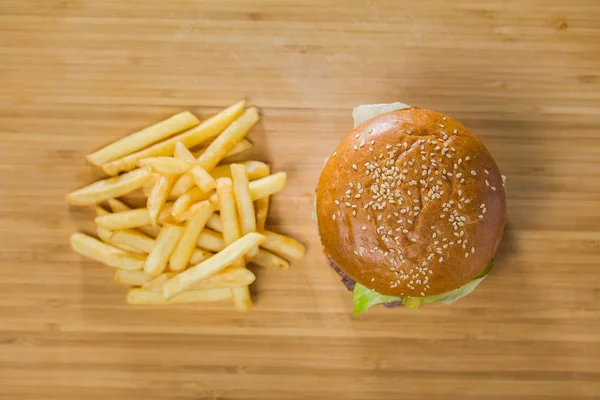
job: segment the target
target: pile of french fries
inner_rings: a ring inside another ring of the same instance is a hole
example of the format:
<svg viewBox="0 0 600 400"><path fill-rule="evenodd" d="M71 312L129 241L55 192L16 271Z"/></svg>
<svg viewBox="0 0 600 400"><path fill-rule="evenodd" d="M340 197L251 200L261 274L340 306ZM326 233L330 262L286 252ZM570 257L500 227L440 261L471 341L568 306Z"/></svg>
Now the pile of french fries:
<svg viewBox="0 0 600 400"><path fill-rule="evenodd" d="M127 136L89 155L87 160L111 176L68 194L67 201L75 205L95 205L97 238L81 233L71 235L71 245L76 252L115 269L114 282L130 286L126 301L131 304L171 304L192 303L232 299L238 311L249 311L252 306L249 288L256 276L246 267L248 263L271 269L289 268L288 259L300 259L305 253L305 247L293 239L265 229L270 196L282 190L286 183L286 174L282 172L271 174L269 165L259 161L249 161L227 164L221 163L226 158L246 150L253 145L244 137L259 119L258 110L240 101L201 123L191 112L184 112ZM132 209L117 198L141 189L147 198L147 207Z"/></svg>

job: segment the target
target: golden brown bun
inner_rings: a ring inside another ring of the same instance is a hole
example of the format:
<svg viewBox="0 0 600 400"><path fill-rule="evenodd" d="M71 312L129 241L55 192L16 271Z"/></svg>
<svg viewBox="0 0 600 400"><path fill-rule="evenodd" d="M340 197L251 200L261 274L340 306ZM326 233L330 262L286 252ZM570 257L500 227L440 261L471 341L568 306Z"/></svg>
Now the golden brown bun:
<svg viewBox="0 0 600 400"><path fill-rule="evenodd" d="M317 190L317 210L319 231L326 251L333 261L354 280L369 288L386 295L420 297L438 294L455 289L475 278L493 257L501 239L506 219L506 200L500 172L493 158L480 140L460 123L437 112L415 108L410 108L382 114L357 127L343 139L324 167Z"/></svg>

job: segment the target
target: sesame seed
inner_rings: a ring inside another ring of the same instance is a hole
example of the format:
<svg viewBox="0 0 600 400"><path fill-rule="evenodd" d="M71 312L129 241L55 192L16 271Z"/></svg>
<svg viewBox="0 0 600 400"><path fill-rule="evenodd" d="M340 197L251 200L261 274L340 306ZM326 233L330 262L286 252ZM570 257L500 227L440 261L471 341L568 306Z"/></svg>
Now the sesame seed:
<svg viewBox="0 0 600 400"><path fill-rule="evenodd" d="M355 138L358 138L360 135L361 134L357 134L356 133Z"/></svg>
<svg viewBox="0 0 600 400"><path fill-rule="evenodd" d="M495 189L497 188L492 186L491 188L493 191L497 190Z"/></svg>
<svg viewBox="0 0 600 400"><path fill-rule="evenodd" d="M357 165L356 164L352 164L352 168L355 170L357 170Z"/></svg>
<svg viewBox="0 0 600 400"><path fill-rule="evenodd" d="M472 247L471 249L471 253L475 253L475 247Z"/></svg>
<svg viewBox="0 0 600 400"><path fill-rule="evenodd" d="M468 258L469 257L469 253L467 251L465 254L465 258Z"/></svg>
<svg viewBox="0 0 600 400"><path fill-rule="evenodd" d="M337 153L335 150L334 153L333 152L332 157L334 157L338 154Z"/></svg>
<svg viewBox="0 0 600 400"><path fill-rule="evenodd" d="M444 259L443 256L441 256L438 261L441 263L441 261L442 263Z"/></svg>
<svg viewBox="0 0 600 400"><path fill-rule="evenodd" d="M472 170L471 171L471 175L476 176L476 171Z"/></svg>
<svg viewBox="0 0 600 400"><path fill-rule="evenodd" d="M336 216L334 213L332 216L332 220L336 221L334 220L336 220Z"/></svg>
<svg viewBox="0 0 600 400"><path fill-rule="evenodd" d="M466 156L465 159L467 161L471 160L470 159L470 156Z"/></svg>

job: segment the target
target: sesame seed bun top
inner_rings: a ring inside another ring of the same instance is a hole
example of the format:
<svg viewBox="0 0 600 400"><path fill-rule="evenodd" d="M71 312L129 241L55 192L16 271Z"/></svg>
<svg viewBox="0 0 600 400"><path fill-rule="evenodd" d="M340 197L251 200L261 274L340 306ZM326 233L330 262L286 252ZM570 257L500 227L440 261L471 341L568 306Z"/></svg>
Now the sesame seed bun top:
<svg viewBox="0 0 600 400"><path fill-rule="evenodd" d="M319 230L324 248L333 261L350 277L368 288L387 295L418 297L440 294L457 288L475 278L493 257L500 242L506 219L506 198L501 175L493 158L480 140L460 123L437 112L415 108L409 108L382 114L360 125L344 138L323 168L317 191L317 213Z"/></svg>

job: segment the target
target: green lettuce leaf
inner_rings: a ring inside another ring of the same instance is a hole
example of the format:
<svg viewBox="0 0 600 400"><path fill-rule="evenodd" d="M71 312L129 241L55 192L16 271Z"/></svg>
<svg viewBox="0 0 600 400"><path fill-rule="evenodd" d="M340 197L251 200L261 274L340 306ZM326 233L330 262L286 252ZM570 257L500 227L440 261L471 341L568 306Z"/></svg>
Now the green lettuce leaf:
<svg viewBox="0 0 600 400"><path fill-rule="evenodd" d="M364 286L357 282L353 293L354 301L354 316L358 315L376 304L401 301L405 307L409 308L418 309L421 304L440 302L446 304L451 304L460 299L472 293L475 289L483 280L487 276L493 265L493 258L475 279L460 287L454 290L437 295L422 297L402 297L383 295Z"/></svg>

